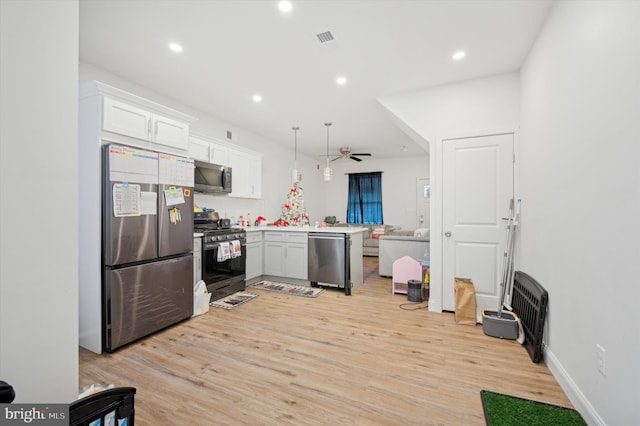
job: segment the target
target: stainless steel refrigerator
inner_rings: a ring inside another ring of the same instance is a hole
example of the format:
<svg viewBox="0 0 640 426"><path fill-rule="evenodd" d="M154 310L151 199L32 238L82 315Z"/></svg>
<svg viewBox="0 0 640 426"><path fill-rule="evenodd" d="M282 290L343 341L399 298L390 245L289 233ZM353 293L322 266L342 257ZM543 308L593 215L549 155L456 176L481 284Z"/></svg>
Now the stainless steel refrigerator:
<svg viewBox="0 0 640 426"><path fill-rule="evenodd" d="M105 146L103 153L103 218L102 222L103 254L102 304L103 316L103 347L105 351L112 351L135 340L190 317L193 312L193 208L194 163L191 159L120 145L112 144Z"/></svg>

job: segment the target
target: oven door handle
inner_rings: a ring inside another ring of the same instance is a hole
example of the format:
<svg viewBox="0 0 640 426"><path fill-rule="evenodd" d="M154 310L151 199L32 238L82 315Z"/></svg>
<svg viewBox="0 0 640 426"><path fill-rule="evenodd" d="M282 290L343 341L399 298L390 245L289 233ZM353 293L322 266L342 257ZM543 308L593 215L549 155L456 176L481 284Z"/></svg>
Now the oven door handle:
<svg viewBox="0 0 640 426"><path fill-rule="evenodd" d="M218 248L220 245L220 243L225 242L229 243L232 241L215 241L217 242L212 242L204 244L203 246L203 250L212 250ZM246 247L246 240L241 240L240 244L242 248L243 247Z"/></svg>
<svg viewBox="0 0 640 426"><path fill-rule="evenodd" d="M212 242L210 243L205 243L203 246L203 251L210 250L212 250L218 248L220 244L220 242Z"/></svg>

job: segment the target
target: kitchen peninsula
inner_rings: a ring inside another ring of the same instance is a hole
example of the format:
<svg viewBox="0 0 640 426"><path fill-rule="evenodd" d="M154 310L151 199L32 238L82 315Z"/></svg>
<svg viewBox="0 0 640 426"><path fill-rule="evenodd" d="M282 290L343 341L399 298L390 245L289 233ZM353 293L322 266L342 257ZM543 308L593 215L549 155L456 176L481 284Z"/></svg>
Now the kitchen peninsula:
<svg viewBox="0 0 640 426"><path fill-rule="evenodd" d="M363 283L362 250L362 240L365 229L360 227L321 228L289 226L281 227L268 225L247 227L247 255L246 278L248 283L263 280L283 281L294 284L332 286L345 289L345 294L349 294ZM320 279L313 282L310 278L309 273L314 274L313 266L318 257L313 248L313 242L310 250L309 241L311 236L328 237L336 234L344 238L348 243L342 250L329 252L322 252L321 261L327 265L347 265L345 283L324 281ZM312 271L309 270L309 262L311 256Z"/></svg>

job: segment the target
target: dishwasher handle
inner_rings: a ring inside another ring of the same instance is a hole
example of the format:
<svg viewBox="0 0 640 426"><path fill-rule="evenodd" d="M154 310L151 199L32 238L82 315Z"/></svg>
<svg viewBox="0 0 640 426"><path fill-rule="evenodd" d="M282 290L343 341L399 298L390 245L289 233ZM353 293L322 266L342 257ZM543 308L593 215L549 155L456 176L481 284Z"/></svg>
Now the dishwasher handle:
<svg viewBox="0 0 640 426"><path fill-rule="evenodd" d="M309 233L308 236L309 239L345 239L346 234L334 233Z"/></svg>

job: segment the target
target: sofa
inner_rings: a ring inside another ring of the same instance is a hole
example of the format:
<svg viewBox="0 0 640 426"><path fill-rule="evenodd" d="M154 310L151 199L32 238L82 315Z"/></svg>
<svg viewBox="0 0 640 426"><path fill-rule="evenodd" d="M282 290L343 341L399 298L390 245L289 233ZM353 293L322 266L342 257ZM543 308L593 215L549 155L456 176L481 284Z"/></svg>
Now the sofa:
<svg viewBox="0 0 640 426"><path fill-rule="evenodd" d="M389 225L372 225L356 224L338 223L327 225L331 227L363 227L367 229L363 234L363 255L377 257L379 256L379 241L381 236L394 236L413 237L414 233L414 230L404 230L400 227ZM380 232L373 232L375 231L382 231Z"/></svg>
<svg viewBox="0 0 640 426"><path fill-rule="evenodd" d="M387 235L379 237L379 258L378 267L380 276L387 276L391 277L393 274L393 263L404 256L408 256L416 260L430 262L430 233L428 229L416 229L413 236L407 236Z"/></svg>

